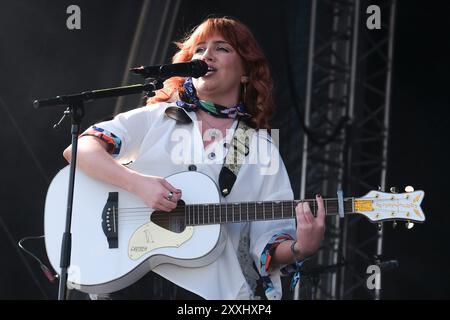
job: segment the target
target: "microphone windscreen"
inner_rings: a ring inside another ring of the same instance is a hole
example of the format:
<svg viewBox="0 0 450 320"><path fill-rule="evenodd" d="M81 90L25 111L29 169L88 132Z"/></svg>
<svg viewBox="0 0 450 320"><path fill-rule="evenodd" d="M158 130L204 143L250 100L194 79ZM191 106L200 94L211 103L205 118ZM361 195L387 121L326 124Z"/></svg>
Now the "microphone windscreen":
<svg viewBox="0 0 450 320"><path fill-rule="evenodd" d="M204 75L208 72L208 66L204 61L200 60L193 60L192 62L191 60L192 70L192 77L196 78L200 77Z"/></svg>

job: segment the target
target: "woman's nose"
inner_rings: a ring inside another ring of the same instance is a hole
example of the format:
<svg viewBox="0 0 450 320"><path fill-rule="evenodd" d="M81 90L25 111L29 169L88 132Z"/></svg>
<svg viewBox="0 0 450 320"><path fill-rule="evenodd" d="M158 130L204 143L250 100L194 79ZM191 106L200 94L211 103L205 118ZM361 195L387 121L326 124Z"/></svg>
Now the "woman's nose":
<svg viewBox="0 0 450 320"><path fill-rule="evenodd" d="M210 48L206 49L203 53L201 57L201 60L208 61L214 60L213 59L213 55L210 49L208 49Z"/></svg>

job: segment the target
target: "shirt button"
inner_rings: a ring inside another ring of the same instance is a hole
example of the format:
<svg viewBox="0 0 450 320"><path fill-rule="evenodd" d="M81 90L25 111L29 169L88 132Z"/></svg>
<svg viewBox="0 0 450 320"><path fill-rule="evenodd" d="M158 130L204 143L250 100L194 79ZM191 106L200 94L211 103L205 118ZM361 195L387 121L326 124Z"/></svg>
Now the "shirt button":
<svg viewBox="0 0 450 320"><path fill-rule="evenodd" d="M211 160L215 158L216 156L214 152L212 152L208 154L208 158Z"/></svg>
<svg viewBox="0 0 450 320"><path fill-rule="evenodd" d="M196 171L197 169L197 167L196 166L192 164L193 165L189 165L188 170L191 171Z"/></svg>
<svg viewBox="0 0 450 320"><path fill-rule="evenodd" d="M230 144L225 142L223 145L224 148L229 148L230 146Z"/></svg>

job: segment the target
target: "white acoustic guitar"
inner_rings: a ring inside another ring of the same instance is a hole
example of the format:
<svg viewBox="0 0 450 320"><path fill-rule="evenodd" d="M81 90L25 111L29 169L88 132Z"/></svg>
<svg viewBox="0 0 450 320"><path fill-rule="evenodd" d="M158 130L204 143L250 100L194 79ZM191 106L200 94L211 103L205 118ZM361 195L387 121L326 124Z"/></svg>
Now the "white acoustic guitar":
<svg viewBox="0 0 450 320"><path fill-rule="evenodd" d="M220 254L225 244L221 224L260 220L289 219L295 218L295 206L302 201L308 201L314 214L316 210L315 200L276 201L259 202L220 203L219 191L213 180L204 174L193 171L179 173L165 178L173 185L183 190L183 197L176 209L169 213L155 211L145 206L140 198L122 189L96 180L78 171L76 175L73 208L71 265L68 271L68 285L88 293L107 293L119 290L130 285L159 264L168 263L189 267L199 267L213 262ZM402 194L395 194L372 191L360 198L324 199L327 215L350 214L362 214L372 222L380 222L388 220L403 220L411 223L424 221L425 217L420 205L424 196L423 190ZM54 269L59 270L61 239L64 232L69 166L58 173L51 183L47 195L45 207L45 240L48 257Z"/></svg>

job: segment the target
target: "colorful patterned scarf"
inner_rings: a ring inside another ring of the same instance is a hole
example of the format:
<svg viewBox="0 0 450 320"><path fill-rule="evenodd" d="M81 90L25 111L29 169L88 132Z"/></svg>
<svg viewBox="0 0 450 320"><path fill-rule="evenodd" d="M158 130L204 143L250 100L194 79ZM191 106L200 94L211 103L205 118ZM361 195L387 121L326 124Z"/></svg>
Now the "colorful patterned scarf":
<svg viewBox="0 0 450 320"><path fill-rule="evenodd" d="M176 104L187 111L195 111L201 109L216 117L223 118L232 118L241 117L245 119L251 118L251 115L247 112L245 107L243 103L238 103L236 106L229 108L216 104L206 101L200 100L197 95L195 87L193 85L191 76L184 82L183 86L185 90L180 96L180 100L177 101Z"/></svg>

